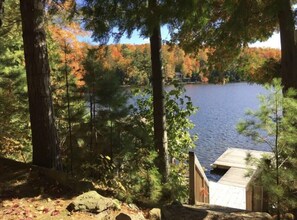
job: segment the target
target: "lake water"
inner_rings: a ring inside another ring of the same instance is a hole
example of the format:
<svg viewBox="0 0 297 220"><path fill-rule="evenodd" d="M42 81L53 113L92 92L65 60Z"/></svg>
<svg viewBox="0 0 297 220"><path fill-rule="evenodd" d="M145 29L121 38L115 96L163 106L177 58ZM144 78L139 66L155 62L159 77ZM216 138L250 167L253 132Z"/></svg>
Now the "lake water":
<svg viewBox="0 0 297 220"><path fill-rule="evenodd" d="M210 175L210 164L212 163L229 147L259 150L269 151L270 147L263 145L257 145L248 138L237 133L236 126L240 119L244 119L246 110L251 109L255 110L258 109L260 104L257 95L265 93L265 89L259 85L243 83L231 83L233 84L219 85L186 85L186 94L191 97L194 105L199 107L198 111L195 115L191 116L191 119L196 126L191 133L198 133L199 139L196 144L195 152L200 162L207 170L206 174L211 179L216 179L215 175Z"/></svg>

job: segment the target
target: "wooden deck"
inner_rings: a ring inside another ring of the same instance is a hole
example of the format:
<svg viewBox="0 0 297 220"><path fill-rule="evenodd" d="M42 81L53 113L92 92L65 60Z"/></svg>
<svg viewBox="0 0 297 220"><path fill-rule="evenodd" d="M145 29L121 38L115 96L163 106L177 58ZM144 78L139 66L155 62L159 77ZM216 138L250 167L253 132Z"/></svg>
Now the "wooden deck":
<svg viewBox="0 0 297 220"><path fill-rule="evenodd" d="M222 184L218 182L213 182L211 181L209 182L210 186L210 204L213 205L217 205L232 208L240 209L245 210L246 208L246 201L245 199L246 191L244 187L240 187L224 184Z"/></svg>
<svg viewBox="0 0 297 220"><path fill-rule="evenodd" d="M246 176L248 171L246 169L240 168L231 167L225 174L218 182L219 183L227 185L229 185L241 187L246 187L249 183L251 178Z"/></svg>
<svg viewBox="0 0 297 220"><path fill-rule="evenodd" d="M266 155L271 155L271 152L259 151L254 150L250 150L234 148L229 148L211 165L213 168L217 168L228 169L232 167L237 168L241 168L246 169L248 168L246 164L246 158L249 153L255 158L260 159L263 155L268 154ZM256 164L252 167L248 167L251 168L256 169Z"/></svg>
<svg viewBox="0 0 297 220"><path fill-rule="evenodd" d="M194 152L189 152L189 203L193 205L203 202L204 203L209 203L212 205L216 205L252 211L263 211L267 204L267 200L264 195L264 188L257 182L257 175L258 171L256 162L253 166L247 166L246 161L247 154L251 154L253 158L257 158L259 159L265 155L271 157L273 154L269 152L232 148L228 148L212 165L213 168L225 169L226 173L221 178L218 182L208 181L203 169L200 164ZM251 175L247 176L249 171Z"/></svg>
<svg viewBox="0 0 297 220"><path fill-rule="evenodd" d="M259 159L265 155L273 155L269 152L251 150L232 148L228 148L211 166L214 168L226 169L227 171L221 178L217 183L210 182L210 204L225 206L234 208L245 209L249 207L250 202L248 197L249 195L247 192L249 188L249 185L257 169L256 163L254 166L247 166L246 162L246 158L249 153L255 158ZM252 172L252 175L247 176L248 172Z"/></svg>

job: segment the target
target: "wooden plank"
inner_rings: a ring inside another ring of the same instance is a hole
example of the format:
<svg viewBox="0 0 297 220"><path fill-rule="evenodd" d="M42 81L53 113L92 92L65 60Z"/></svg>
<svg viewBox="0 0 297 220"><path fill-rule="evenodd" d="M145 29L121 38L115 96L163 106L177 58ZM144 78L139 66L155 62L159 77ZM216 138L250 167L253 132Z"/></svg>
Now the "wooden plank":
<svg viewBox="0 0 297 220"><path fill-rule="evenodd" d="M215 182L210 181L210 204L222 206L235 208L244 210L246 207L246 190L244 187L240 187L222 184Z"/></svg>
<svg viewBox="0 0 297 220"><path fill-rule="evenodd" d="M193 152L189 152L189 203L190 205L194 205L195 203L195 158L194 160L195 154Z"/></svg>
<svg viewBox="0 0 297 220"><path fill-rule="evenodd" d="M249 153L255 158L256 158L260 159L264 154L268 154L268 155L272 154L270 152L260 151L250 150L234 148L228 148L212 165L212 167L217 168L227 169L231 167L242 168L247 168L246 162L246 158ZM256 169L256 164L252 167L250 168Z"/></svg>
<svg viewBox="0 0 297 220"><path fill-rule="evenodd" d="M263 211L263 187L261 186L254 185L253 188L253 203L252 201L253 207L253 211Z"/></svg>
<svg viewBox="0 0 297 220"><path fill-rule="evenodd" d="M251 177L246 177L247 171L246 169L242 168L231 167L218 182L222 184L224 184L241 187L246 187L249 183L251 179Z"/></svg>
<svg viewBox="0 0 297 220"><path fill-rule="evenodd" d="M209 203L209 185L208 180L201 165L196 157L194 152L189 152L189 204L193 205L199 202Z"/></svg>
<svg viewBox="0 0 297 220"><path fill-rule="evenodd" d="M212 165L212 167L217 168L226 169L228 170L224 175L218 182L217 184L223 184L220 186L229 187L239 187L245 189L245 209L255 211L262 211L264 199L263 198L263 188L258 186L254 186L253 184L258 172L261 172L257 168L256 162L253 166L248 166L246 163L247 154L251 154L252 157L259 159L265 155L271 156L274 155L270 152L250 150L234 148L228 148ZM248 178L246 176L248 169L253 172Z"/></svg>
<svg viewBox="0 0 297 220"><path fill-rule="evenodd" d="M248 186L246 189L246 210L251 211L253 210L253 202L252 204L253 198L252 198L253 196L253 188L252 186Z"/></svg>

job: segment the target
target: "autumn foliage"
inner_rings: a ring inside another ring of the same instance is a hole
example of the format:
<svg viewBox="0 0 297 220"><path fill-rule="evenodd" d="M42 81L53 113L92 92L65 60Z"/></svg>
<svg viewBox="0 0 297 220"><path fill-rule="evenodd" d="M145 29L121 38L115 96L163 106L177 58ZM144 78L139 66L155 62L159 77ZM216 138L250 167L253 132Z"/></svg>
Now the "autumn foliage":
<svg viewBox="0 0 297 220"><path fill-rule="evenodd" d="M267 67L267 62L273 60L277 63L280 59L280 50L269 48L245 48L234 61L229 63L225 69L220 68L220 63L216 63L211 65L208 62L208 54L210 50L200 51L196 54L188 54L183 50L177 46L173 46L163 45L162 52L162 60L164 73L166 82L170 82L179 75L181 79L187 82L192 81L206 83L218 83L240 81L248 81L260 83L266 82L273 78L276 74L276 69L270 69L272 72L267 73L267 68L261 67L265 64ZM95 46L88 45L88 48L96 48L97 60L104 69L115 71L119 74L123 85L144 85L150 82L151 69L149 44L136 45L126 44L111 44L113 45ZM82 54L80 50L74 54ZM75 50L81 49L76 46ZM224 63L224 60L219 61Z"/></svg>

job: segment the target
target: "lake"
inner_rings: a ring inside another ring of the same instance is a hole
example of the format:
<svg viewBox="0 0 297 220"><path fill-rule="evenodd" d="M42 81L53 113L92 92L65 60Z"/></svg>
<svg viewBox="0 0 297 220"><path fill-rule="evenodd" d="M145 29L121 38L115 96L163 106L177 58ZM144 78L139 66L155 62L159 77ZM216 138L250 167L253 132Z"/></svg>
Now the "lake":
<svg viewBox="0 0 297 220"><path fill-rule="evenodd" d="M196 147L195 152L201 164L207 169L206 174L210 179L216 179L215 175L210 175L210 164L212 163L229 147L259 150L268 151L271 149L265 145L257 145L248 138L237 133L236 126L240 119L244 119L246 110L251 109L255 110L259 108L260 104L257 98L258 94L265 94L265 90L261 85L242 83L229 83L231 84L219 85L197 85L193 84L185 86L187 95L191 97L194 105L199 107L198 111L195 115L191 116L191 119L196 126L192 131L192 133L198 133L199 139L196 143Z"/></svg>

